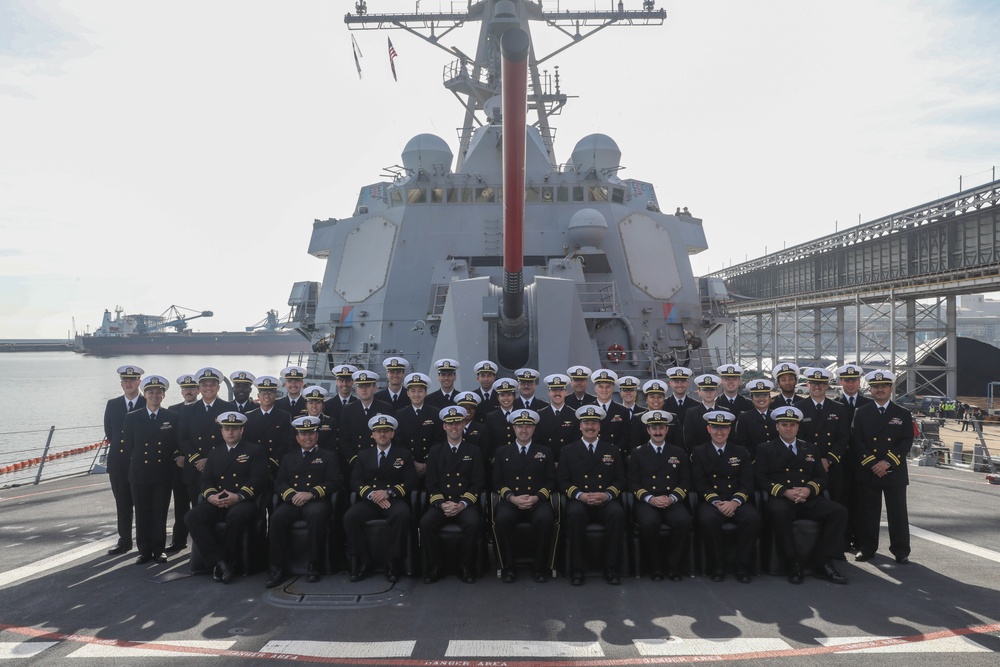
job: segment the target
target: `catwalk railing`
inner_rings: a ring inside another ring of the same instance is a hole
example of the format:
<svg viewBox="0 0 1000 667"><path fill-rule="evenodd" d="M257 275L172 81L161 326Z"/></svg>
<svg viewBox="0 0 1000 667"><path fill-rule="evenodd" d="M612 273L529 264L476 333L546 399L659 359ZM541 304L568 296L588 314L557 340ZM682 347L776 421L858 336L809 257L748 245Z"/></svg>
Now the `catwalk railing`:
<svg viewBox="0 0 1000 667"><path fill-rule="evenodd" d="M59 478L90 473L100 461L106 450L102 425L61 428L52 425L47 429L7 432L0 432L0 488L37 484Z"/></svg>

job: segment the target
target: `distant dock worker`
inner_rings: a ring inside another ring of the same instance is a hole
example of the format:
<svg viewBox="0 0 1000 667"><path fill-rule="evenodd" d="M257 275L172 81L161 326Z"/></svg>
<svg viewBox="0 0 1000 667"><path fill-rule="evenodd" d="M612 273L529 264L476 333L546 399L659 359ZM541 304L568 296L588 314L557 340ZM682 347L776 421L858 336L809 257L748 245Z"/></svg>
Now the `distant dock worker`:
<svg viewBox="0 0 1000 667"><path fill-rule="evenodd" d="M302 416L291 421L296 433L297 449L284 455L279 468L274 489L279 502L269 519L269 552L270 574L264 585L268 588L278 587L287 577L287 570L291 549L290 529L295 521L304 520L307 525L308 559L307 581L315 584L321 577L331 511L330 497L342 487L343 481L335 453L318 445L321 420L313 416Z"/></svg>
<svg viewBox="0 0 1000 667"><path fill-rule="evenodd" d="M292 365L282 369L280 374L287 395L279 399L276 404L277 409L286 411L293 419L306 413L305 399L301 395L306 373L304 368Z"/></svg>
<svg viewBox="0 0 1000 667"><path fill-rule="evenodd" d="M145 371L135 364L126 364L117 369L123 394L107 402L104 417L104 436L108 443L107 468L112 491L115 500L118 540L117 545L108 551L108 555L121 555L132 549L133 502L129 478L129 457L123 441L123 431L126 415L130 412L145 406L145 399L139 392L140 378Z"/></svg>
<svg viewBox="0 0 1000 667"><path fill-rule="evenodd" d="M440 388L426 396L426 404L439 409L455 404L454 396L457 392L455 386L459 364L455 359L443 358L435 361L434 365L437 371L437 377Z"/></svg>
<svg viewBox="0 0 1000 667"><path fill-rule="evenodd" d="M409 362L404 357L387 357L382 363L386 373L387 381L387 387L376 392L375 399L390 404L394 411L405 407L410 403L404 383L405 376L410 366Z"/></svg>
<svg viewBox="0 0 1000 667"><path fill-rule="evenodd" d="M222 413L235 410L235 404L217 398L223 374L217 369L210 366L197 370L195 375L202 398L199 402L184 408L181 414L178 438L180 451L186 457L185 468L185 480L192 505L196 503L201 493L201 476L208 453L223 442L221 431L217 419Z"/></svg>
<svg viewBox="0 0 1000 667"><path fill-rule="evenodd" d="M266 453L257 445L243 440L243 430L248 417L236 411L228 411L219 415L217 421L221 430L223 444L209 452L202 470L200 501L187 513L186 522L191 536L207 565L214 565L214 578L224 584L229 583L233 575L233 563L243 533L257 516L257 498L266 483L267 471ZM215 524L224 520L225 528L221 541L215 536Z"/></svg>
<svg viewBox="0 0 1000 667"><path fill-rule="evenodd" d="M178 453L177 442L179 414L160 407L170 383L162 376L150 375L141 380L146 409L136 409L126 416L123 435L125 447L130 455L129 477L135 508L135 528L136 544L139 555L135 563L140 565L153 561L160 563L167 562L164 554L166 543L166 523L172 485L172 471L176 466L173 460Z"/></svg>
<svg viewBox="0 0 1000 667"><path fill-rule="evenodd" d="M908 482L907 457L913 441L913 426L911 413L890 400L896 376L892 372L879 370L864 375L872 392L873 403L860 406L854 414L853 443L859 462L858 478L859 516L857 535L859 550L855 560L864 562L873 559L878 549L882 501L884 495L890 542L889 549L898 564L909 563L910 545L906 492Z"/></svg>

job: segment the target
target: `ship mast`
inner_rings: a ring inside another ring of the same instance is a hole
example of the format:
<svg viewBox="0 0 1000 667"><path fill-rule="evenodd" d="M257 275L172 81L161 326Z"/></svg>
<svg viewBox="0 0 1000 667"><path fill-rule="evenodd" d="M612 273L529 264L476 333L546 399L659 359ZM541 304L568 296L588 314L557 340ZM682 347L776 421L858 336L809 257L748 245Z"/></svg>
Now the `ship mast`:
<svg viewBox="0 0 1000 667"><path fill-rule="evenodd" d="M345 22L351 30L402 29L458 58L444 67L443 80L445 88L452 92L465 108L464 124L458 130L460 141L456 169L461 169L475 129L488 121L485 114L486 103L501 92L501 68L500 35L509 28L520 28L530 35L529 21L541 21L563 33L568 42L540 58L531 43L528 59L528 112L536 117L532 125L539 131L553 167L558 166L553 147L554 132L549 117L559 114L569 98L561 89L557 65L553 76L540 68L545 62L603 29L615 25L661 25L667 16L664 9L655 9L653 0L644 0L642 10L625 10L623 1L617 2L617 10L560 10L559 1L501 0L469 0L465 12L420 12L419 8L411 13L369 14L366 0L356 0L354 14L345 15ZM451 32L467 23L477 21L481 23L475 57L469 56L457 48L444 46L440 41Z"/></svg>

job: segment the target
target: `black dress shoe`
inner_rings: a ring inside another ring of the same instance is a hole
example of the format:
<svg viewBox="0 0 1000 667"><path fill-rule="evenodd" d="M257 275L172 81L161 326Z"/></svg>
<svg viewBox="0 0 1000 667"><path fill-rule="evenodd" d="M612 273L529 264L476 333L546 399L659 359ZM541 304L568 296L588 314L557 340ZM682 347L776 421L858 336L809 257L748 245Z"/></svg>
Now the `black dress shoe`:
<svg viewBox="0 0 1000 667"><path fill-rule="evenodd" d="M678 582L682 581L682 577L680 573L676 572L670 572L667 576L668 579L673 582Z"/></svg>
<svg viewBox="0 0 1000 667"><path fill-rule="evenodd" d="M469 568L463 567L461 570L460 578L462 582L468 584L475 583L476 579L475 575L473 573Z"/></svg>
<svg viewBox="0 0 1000 667"><path fill-rule="evenodd" d="M618 574L615 568L608 567L605 572L605 579L609 585L620 585L620 579Z"/></svg>
<svg viewBox="0 0 1000 667"><path fill-rule="evenodd" d="M816 575L817 577L826 579L831 582L837 584L847 584L848 582L847 578L840 574L831 563L828 563L823 566L821 570L817 570Z"/></svg>
<svg viewBox="0 0 1000 667"><path fill-rule="evenodd" d="M180 551L187 547L185 543L172 543L164 549L164 554L172 554Z"/></svg>
<svg viewBox="0 0 1000 667"><path fill-rule="evenodd" d="M218 562L217 567L219 575L219 581L224 584L228 584L232 579L234 572L232 566L223 560Z"/></svg>
<svg viewBox="0 0 1000 667"><path fill-rule="evenodd" d="M900 557L896 557L894 561L898 564L909 564L909 560L907 556L902 556Z"/></svg>
<svg viewBox="0 0 1000 667"><path fill-rule="evenodd" d="M367 563L363 563L357 566L351 573L349 579L352 582L358 582L366 578L369 574L369 567Z"/></svg>
<svg viewBox="0 0 1000 667"><path fill-rule="evenodd" d="M502 572L502 578L503 583L514 583L516 579L516 576L513 568L505 568Z"/></svg>
<svg viewBox="0 0 1000 667"><path fill-rule="evenodd" d="M533 578L536 583L547 583L549 579L549 574L544 571L537 571L533 573Z"/></svg>
<svg viewBox="0 0 1000 667"><path fill-rule="evenodd" d="M748 570L742 568L738 568L736 578L739 583L751 583L751 576Z"/></svg>
<svg viewBox="0 0 1000 667"><path fill-rule="evenodd" d="M582 586L584 583L584 576L583 572L576 571L572 573L571 578L571 585L576 586Z"/></svg>
<svg viewBox="0 0 1000 667"><path fill-rule="evenodd" d="M396 583L399 579L399 574L398 567L393 564L389 564L391 565L387 565L385 575L386 580L391 583Z"/></svg>
<svg viewBox="0 0 1000 667"><path fill-rule="evenodd" d="M431 567L426 573L424 579L424 584L433 584L438 580L440 575L439 568L435 567Z"/></svg>
<svg viewBox="0 0 1000 667"><path fill-rule="evenodd" d="M138 556L134 564L141 565L151 562L153 559L153 555L143 555Z"/></svg>
<svg viewBox="0 0 1000 667"><path fill-rule="evenodd" d="M721 582L725 580L725 575L723 571L713 571L710 576L711 581L716 582Z"/></svg>
<svg viewBox="0 0 1000 667"><path fill-rule="evenodd" d="M855 562L866 562L871 560L875 558L875 554L873 553L858 552L855 557Z"/></svg>
<svg viewBox="0 0 1000 667"><path fill-rule="evenodd" d="M153 561L160 564L168 563L168 559L162 554L158 554L158 555L153 556Z"/></svg>
<svg viewBox="0 0 1000 667"><path fill-rule="evenodd" d="M265 583L265 588L275 588L285 581L287 577L286 572L281 568L272 568L269 577Z"/></svg>
<svg viewBox="0 0 1000 667"><path fill-rule="evenodd" d="M321 576L320 569L314 565L310 565L307 571L306 579L308 583L316 583L321 580Z"/></svg>
<svg viewBox="0 0 1000 667"><path fill-rule="evenodd" d="M791 566L788 579L790 583L795 584L802 584L804 577L802 568L799 563L795 563Z"/></svg>
<svg viewBox="0 0 1000 667"><path fill-rule="evenodd" d="M651 579L655 582L661 582L664 578L664 574L660 571L653 571L651 575Z"/></svg>
<svg viewBox="0 0 1000 667"><path fill-rule="evenodd" d="M117 546L107 551L107 555L120 555L126 553L131 550L132 545L119 542Z"/></svg>
<svg viewBox="0 0 1000 667"><path fill-rule="evenodd" d="M217 582L221 582L222 578L221 571L218 564L212 568L213 580Z"/></svg>

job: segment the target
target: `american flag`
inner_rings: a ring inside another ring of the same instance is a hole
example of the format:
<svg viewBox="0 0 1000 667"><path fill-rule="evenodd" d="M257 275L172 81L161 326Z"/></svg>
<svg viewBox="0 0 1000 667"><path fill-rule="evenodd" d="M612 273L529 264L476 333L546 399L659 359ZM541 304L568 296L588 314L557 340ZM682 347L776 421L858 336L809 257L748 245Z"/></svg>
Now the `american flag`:
<svg viewBox="0 0 1000 667"><path fill-rule="evenodd" d="M393 75L394 81L398 81L395 67L394 62L395 58L397 57L397 53L395 49L392 44L391 39L387 37L388 41L388 50L391 70Z"/></svg>

